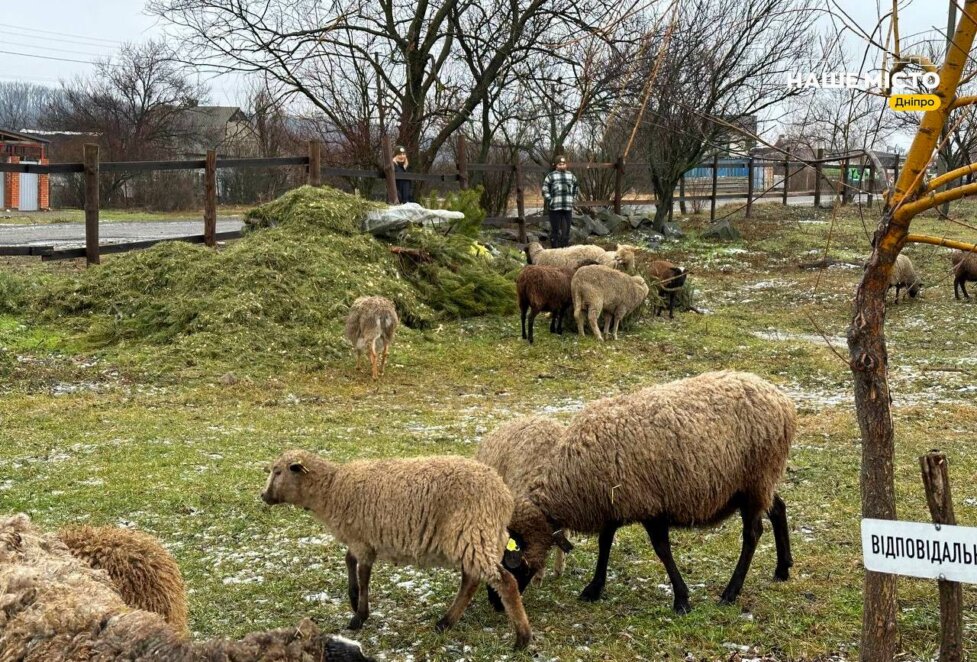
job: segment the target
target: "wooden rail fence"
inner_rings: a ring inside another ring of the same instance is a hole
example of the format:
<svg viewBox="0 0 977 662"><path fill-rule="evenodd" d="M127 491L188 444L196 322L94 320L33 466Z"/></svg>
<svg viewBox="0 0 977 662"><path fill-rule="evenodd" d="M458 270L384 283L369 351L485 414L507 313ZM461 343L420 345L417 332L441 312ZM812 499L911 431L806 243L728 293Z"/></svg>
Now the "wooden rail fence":
<svg viewBox="0 0 977 662"><path fill-rule="evenodd" d="M23 163L0 163L0 172L51 174L83 174L85 181L85 249L56 250L52 247L0 247L0 255L40 255L43 260L85 256L89 264L98 264L100 254L147 247L158 241L99 245L99 176L105 173L204 170L204 233L179 239L214 246L219 239L232 238L240 233L216 233L217 186L216 170L231 168L251 168L304 167L309 185L319 186L323 176L385 180L387 202L396 203L396 179L458 185L463 189L468 187L473 172L510 173L514 179L517 216L485 219L490 222L518 222L520 240L526 240L526 218L525 179L528 174L541 175L549 170L545 166L516 162L509 164L480 164L467 162L465 138L458 138L458 158L453 173L394 173L390 141L385 136L382 145L384 167L378 170L321 166L321 141L308 141L308 155L270 158L219 158L214 150L209 150L204 159L133 162L100 162L98 145L84 145L84 163L37 164ZM841 163L841 201L844 205L851 199L849 177L851 154L827 158L821 149L814 161L752 157L736 160L714 158L696 168L711 170L709 193L687 195L685 175L679 183L679 195L674 198L684 212L686 201L710 201L710 219L715 220L717 200L746 198L746 217L751 216L753 202L782 187L782 204L787 205L789 197L813 195L815 207L820 206L822 183L826 181L833 192L835 187L824 173L824 163ZM613 163L583 162L569 164L573 171L614 170L613 200L585 201L586 206L611 206L618 215L622 209L624 180L629 170L646 171L649 164L628 161L619 156ZM720 193L719 171L731 165L745 167L746 191ZM759 193L755 192L755 172L764 167L783 171L784 177ZM790 191L790 179L811 166L815 170L815 184L812 189ZM871 163L857 166L868 183L867 200L871 207L876 171ZM655 198L627 200L627 205L650 205L656 203ZM897 155L892 172L898 178L899 162Z"/></svg>

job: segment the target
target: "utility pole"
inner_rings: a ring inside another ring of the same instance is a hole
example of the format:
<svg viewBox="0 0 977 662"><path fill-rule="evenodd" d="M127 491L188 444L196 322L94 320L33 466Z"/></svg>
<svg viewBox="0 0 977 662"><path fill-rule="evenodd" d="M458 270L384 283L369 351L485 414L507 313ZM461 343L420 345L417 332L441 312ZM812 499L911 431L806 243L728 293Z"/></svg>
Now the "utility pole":
<svg viewBox="0 0 977 662"><path fill-rule="evenodd" d="M950 57L957 20L957 11L956 0L949 0L949 4L947 28L946 53L944 61ZM949 164L938 156L937 161L937 176L944 174L949 170ZM949 215L951 203L947 202L939 208L944 215ZM945 124L940 136L944 139L947 137L947 128ZM945 187L940 190L946 190ZM952 148L948 146L948 150Z"/></svg>

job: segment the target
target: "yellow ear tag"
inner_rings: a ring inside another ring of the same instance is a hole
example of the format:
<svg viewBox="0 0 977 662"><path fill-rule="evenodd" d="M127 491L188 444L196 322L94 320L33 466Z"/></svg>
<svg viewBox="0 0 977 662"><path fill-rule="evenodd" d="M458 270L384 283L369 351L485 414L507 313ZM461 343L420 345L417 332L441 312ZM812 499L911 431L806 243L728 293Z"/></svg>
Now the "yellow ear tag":
<svg viewBox="0 0 977 662"><path fill-rule="evenodd" d="M505 548L509 551L519 551L519 547L517 543L514 539L510 538L509 539Z"/></svg>

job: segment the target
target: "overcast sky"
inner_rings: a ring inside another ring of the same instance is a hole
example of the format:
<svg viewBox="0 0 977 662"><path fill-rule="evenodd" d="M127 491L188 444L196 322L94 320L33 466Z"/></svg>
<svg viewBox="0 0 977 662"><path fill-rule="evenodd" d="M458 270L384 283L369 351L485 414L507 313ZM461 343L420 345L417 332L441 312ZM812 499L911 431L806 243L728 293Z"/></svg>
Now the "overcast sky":
<svg viewBox="0 0 977 662"><path fill-rule="evenodd" d="M91 73L93 59L111 56L123 41L139 42L161 34L162 28L157 19L143 14L143 0L0 0L4 9L0 16L0 80L14 80L56 85L60 80ZM945 31L948 2L944 0L911 0L900 12L901 34L908 35L934 29ZM868 32L876 22L878 0L839 0L838 5ZM240 82L233 79L208 80L213 103L235 105L242 101ZM887 8L891 5L885 0L882 4Z"/></svg>

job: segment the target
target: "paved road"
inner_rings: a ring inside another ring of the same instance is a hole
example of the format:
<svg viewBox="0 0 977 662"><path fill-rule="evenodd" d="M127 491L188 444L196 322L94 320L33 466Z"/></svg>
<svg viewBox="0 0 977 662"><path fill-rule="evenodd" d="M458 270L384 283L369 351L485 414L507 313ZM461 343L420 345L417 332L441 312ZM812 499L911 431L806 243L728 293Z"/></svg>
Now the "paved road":
<svg viewBox="0 0 977 662"><path fill-rule="evenodd" d="M170 238L203 234L203 220L174 220L154 222L101 222L99 226L99 239L101 244L107 244ZM0 246L53 246L57 249L80 247L85 245L85 227L83 223L59 223L40 225L0 225ZM224 217L217 220L217 232L240 230L243 224L239 217Z"/></svg>

